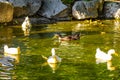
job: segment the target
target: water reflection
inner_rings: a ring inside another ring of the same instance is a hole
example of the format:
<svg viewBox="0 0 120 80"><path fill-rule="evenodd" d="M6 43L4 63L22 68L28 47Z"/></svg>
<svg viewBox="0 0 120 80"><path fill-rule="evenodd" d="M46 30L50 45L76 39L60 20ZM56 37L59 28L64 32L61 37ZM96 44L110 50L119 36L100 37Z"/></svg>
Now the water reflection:
<svg viewBox="0 0 120 80"><path fill-rule="evenodd" d="M115 32L119 32L120 30L120 21L119 20L115 20L114 23L114 30Z"/></svg>
<svg viewBox="0 0 120 80"><path fill-rule="evenodd" d="M13 30L10 28L0 28L0 44L1 42L8 43L6 42L11 42L13 37Z"/></svg>
<svg viewBox="0 0 120 80"><path fill-rule="evenodd" d="M84 26L86 26L86 25L82 23L79 23L73 26L72 27L72 32L78 32L85 29Z"/></svg>
<svg viewBox="0 0 120 80"><path fill-rule="evenodd" d="M107 61L107 69L111 71L114 70L115 70L115 68L112 64L112 61Z"/></svg>
<svg viewBox="0 0 120 80"><path fill-rule="evenodd" d="M4 66L14 66L11 62L15 61L14 60L13 58L7 57L1 57L0 60L1 65Z"/></svg>
<svg viewBox="0 0 120 80"><path fill-rule="evenodd" d="M114 22L115 21L111 21L107 20L106 21L92 22L86 22L82 21L74 22L64 22L56 24L50 24L45 28L40 29L36 27L36 29L33 29L32 33L33 34L28 37L24 37L20 35L18 35L18 28L11 34L16 35L16 37L11 39L9 43L9 40L7 44L16 46L19 45L21 46L21 56L10 56L17 60L11 61L6 61L3 59L1 63L1 67L0 68L2 77L3 77L5 73L10 79L15 76L17 80L31 79L34 80L34 79L39 80L39 79L44 80L54 80L52 79L59 80L59 79L66 80L105 80L109 80L113 79L116 80L120 78L119 76L120 70L119 71L120 64L119 60L120 60L119 56L115 58L114 57L112 61L107 61L106 63L102 64L96 65L95 60L95 56L94 58L96 48L99 47L105 50L106 51L109 49L114 48L119 54L120 43L120 39L119 29L115 29L119 31L115 31L114 29L116 26ZM69 35L79 33L85 34L86 35L82 36L80 40L61 42L61 43L57 40L54 41L52 38L53 34L58 32L63 33L66 35ZM54 47L60 48L56 52L60 57L64 59L62 62L62 66L60 63L55 64L49 63L47 61L48 57L45 59L42 58L41 55L49 56L50 51L49 50ZM99 23L100 22L104 25L100 25ZM10 65L4 64L8 62L8 63ZM4 43L1 43L0 45L3 45ZM2 64L6 65L6 66L2 66ZM43 67L45 69L40 69ZM7 65L9 68L6 68ZM16 61L15 64L14 63L14 61ZM117 69L116 71L116 67L118 67ZM55 74L50 74L53 73ZM35 75L30 75L33 74Z"/></svg>
<svg viewBox="0 0 120 80"><path fill-rule="evenodd" d="M54 74L55 72L59 67L60 65L60 63L48 63L48 64L51 68L53 72Z"/></svg>
<svg viewBox="0 0 120 80"><path fill-rule="evenodd" d="M49 65L49 66L52 70L52 74L53 72L54 74L59 67L61 63L50 63L46 62L42 64L42 67Z"/></svg>
<svg viewBox="0 0 120 80"><path fill-rule="evenodd" d="M20 61L20 54L9 54L5 53L4 55L5 57L9 57L15 59L15 63L19 63Z"/></svg>
<svg viewBox="0 0 120 80"><path fill-rule="evenodd" d="M118 44L120 40L119 41L120 35L120 20L114 20L114 33L115 31L114 36L114 37L113 41L114 39L113 44L114 42L114 47L120 47L120 45Z"/></svg>
<svg viewBox="0 0 120 80"><path fill-rule="evenodd" d="M15 65L19 63L20 59L20 54L11 54L4 52L5 50L4 51L2 50L1 49L2 53L2 55L0 55L1 56L0 59L0 79L3 80L12 80L16 78L13 76L15 73L15 72L11 70L14 70ZM12 51L13 53L13 50Z"/></svg>
<svg viewBox="0 0 120 80"><path fill-rule="evenodd" d="M12 80L13 78L13 76L11 76L15 73L10 71L14 69L14 63L13 65L14 59L13 58L2 56L0 59L0 65L1 63L0 70L0 79L5 80L3 79L8 80Z"/></svg>

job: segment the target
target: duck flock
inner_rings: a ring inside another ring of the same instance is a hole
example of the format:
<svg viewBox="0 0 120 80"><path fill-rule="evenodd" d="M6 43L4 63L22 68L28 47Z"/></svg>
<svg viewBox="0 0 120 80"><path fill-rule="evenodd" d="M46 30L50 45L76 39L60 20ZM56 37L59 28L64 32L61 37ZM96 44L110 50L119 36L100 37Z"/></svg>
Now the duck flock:
<svg viewBox="0 0 120 80"><path fill-rule="evenodd" d="M8 45L4 45L4 58L0 58L0 64L3 66L14 66L9 62L12 61L16 60L17 64L19 62L18 58L17 60L18 56L19 54L20 56L20 49L19 45L18 47L8 47ZM115 70L115 67L112 66L112 54L114 54L118 56L115 51L116 50L112 49L108 50L108 51L107 53L103 52L100 48L96 48L96 55L95 53L96 64L103 63L107 63L107 69L110 70ZM58 56L57 55L55 52L56 48L52 48L51 51L51 56L48 57L42 56L50 66L50 67L54 69L52 70L55 70L56 63L57 64L62 62L62 58L61 58ZM66 41L79 40L81 35L80 33L75 34L66 36L62 36L60 33L56 33L54 37L55 37L60 41L58 42ZM32 25L28 16L27 16L22 24L22 27L21 27L24 34L24 36L30 36L30 32L31 32ZM15 57L17 56L17 58Z"/></svg>

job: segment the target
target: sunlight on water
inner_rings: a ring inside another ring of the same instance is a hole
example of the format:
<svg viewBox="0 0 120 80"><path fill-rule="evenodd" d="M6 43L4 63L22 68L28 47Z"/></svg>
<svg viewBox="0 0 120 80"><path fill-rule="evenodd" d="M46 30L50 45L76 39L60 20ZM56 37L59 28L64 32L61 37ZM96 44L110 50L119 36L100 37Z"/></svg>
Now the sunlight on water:
<svg viewBox="0 0 120 80"><path fill-rule="evenodd" d="M26 79L31 80L79 80L116 80L120 79L119 75L120 71L120 55L119 57L120 49L120 21L116 20L103 20L91 21L87 20L85 21L79 21L61 22L53 24L42 24L38 26L33 25L31 31L31 33L29 37L25 37L22 30L21 31L21 26L8 26L9 28L5 27L1 27L0 30L0 79L4 79L9 80L7 79L16 80L22 80ZM95 53L96 55L96 48L100 48L102 51L107 52L108 50L113 48L118 54L118 56L112 55L113 56L112 61L105 62L105 63L96 64ZM53 38L56 33L60 33L63 36L71 35L74 34L79 33L81 34L80 39L71 41L63 41L59 42L58 38ZM21 51L20 55L4 55L4 45L6 44L11 47L15 47L20 46L21 50ZM62 63L52 64L47 63L47 60L50 55L51 57L51 48L57 48L55 52L61 59L62 57Z"/></svg>

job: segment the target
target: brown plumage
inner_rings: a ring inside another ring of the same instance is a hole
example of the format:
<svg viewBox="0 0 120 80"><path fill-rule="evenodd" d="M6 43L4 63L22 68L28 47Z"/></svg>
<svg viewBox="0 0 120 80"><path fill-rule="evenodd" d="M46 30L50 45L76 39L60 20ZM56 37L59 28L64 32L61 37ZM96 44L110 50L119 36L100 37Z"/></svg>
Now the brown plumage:
<svg viewBox="0 0 120 80"><path fill-rule="evenodd" d="M59 40L62 41L67 41L76 40L80 39L80 34L69 35L67 36L63 36L60 34L55 34L56 38L57 36Z"/></svg>

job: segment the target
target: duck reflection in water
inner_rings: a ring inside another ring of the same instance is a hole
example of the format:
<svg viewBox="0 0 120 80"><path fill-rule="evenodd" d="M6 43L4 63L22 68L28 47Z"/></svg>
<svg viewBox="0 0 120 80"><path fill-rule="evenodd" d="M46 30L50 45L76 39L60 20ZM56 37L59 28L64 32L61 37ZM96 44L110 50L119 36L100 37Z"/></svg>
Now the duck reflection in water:
<svg viewBox="0 0 120 80"><path fill-rule="evenodd" d="M115 70L115 67L112 66L112 54L114 54L118 56L118 54L114 51L116 50L112 49L108 50L107 54L104 52L99 49L101 48L98 48L97 47L95 56L96 60L96 64L103 63L105 63L106 61L107 65L107 69L110 70Z"/></svg>
<svg viewBox="0 0 120 80"><path fill-rule="evenodd" d="M1 56L0 57L0 80L13 80L12 76L14 73L14 72L10 71L14 69L14 65L12 64L14 61L14 59L9 57Z"/></svg>
<svg viewBox="0 0 120 80"><path fill-rule="evenodd" d="M10 57L11 56L7 56L1 55L0 58L0 80L13 80L14 78L13 79L13 74L15 74L14 70L13 72L14 66L14 64L13 64L15 61L15 59ZM11 70L12 70L12 71L11 72Z"/></svg>
<svg viewBox="0 0 120 80"><path fill-rule="evenodd" d="M53 73L55 73L55 72L58 68L62 60L60 57L55 54L55 48L52 48L51 50L52 56L48 57L48 58L42 55L42 59L43 58L46 60L48 61L44 63L41 65L44 66L49 65L52 69Z"/></svg>
<svg viewBox="0 0 120 80"><path fill-rule="evenodd" d="M24 33L24 36L29 36L30 34L31 27L32 27L29 17L27 16L22 24L22 29Z"/></svg>
<svg viewBox="0 0 120 80"><path fill-rule="evenodd" d="M20 54L9 54L5 53L4 55L5 57L9 57L15 59L15 63L19 63L20 59Z"/></svg>
<svg viewBox="0 0 120 80"><path fill-rule="evenodd" d="M14 59L9 57L3 56L1 57L0 58L0 63L1 65L0 66L4 67L2 66L9 67L13 67L14 65L10 62L14 62Z"/></svg>
<svg viewBox="0 0 120 80"><path fill-rule="evenodd" d="M116 67L112 66L112 61L107 61L107 69L111 71L114 70L116 69L114 68Z"/></svg>

